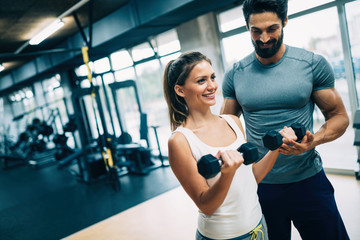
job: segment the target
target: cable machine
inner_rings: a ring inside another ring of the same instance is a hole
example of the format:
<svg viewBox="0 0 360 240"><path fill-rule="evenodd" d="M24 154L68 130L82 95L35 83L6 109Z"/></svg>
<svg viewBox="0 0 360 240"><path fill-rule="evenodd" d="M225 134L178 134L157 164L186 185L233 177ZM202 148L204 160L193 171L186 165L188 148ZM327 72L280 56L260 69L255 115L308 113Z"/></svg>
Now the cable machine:
<svg viewBox="0 0 360 240"><path fill-rule="evenodd" d="M145 140L147 146L139 149L142 153L142 165L140 171L147 172L150 170L160 167L168 166L169 165L164 163L164 159L162 154L158 138L157 130L157 126L151 126L154 132L157 145L158 154L156 155L153 154L153 149L151 149L151 144L149 138L149 127L147 121L147 114L142 111L142 105L140 100L137 86L135 80L127 80L120 82L116 82L109 84L111 91L115 108L116 117L119 121L120 128L121 130L120 141L126 141L122 143L133 143L130 135L127 130L126 122L121 114L124 110L122 107L120 97L121 93L120 92L121 89L126 89L129 93L131 89L133 89L137 106L136 107L139 114L140 120L139 128L140 140ZM160 160L160 164L155 164L152 160L153 158L157 158ZM137 145L141 145L138 142Z"/></svg>
<svg viewBox="0 0 360 240"><path fill-rule="evenodd" d="M89 60L88 57L88 47L83 47L82 50L84 62L88 69L88 79L90 83L90 88L78 88L73 90L71 98L73 103L75 123L78 131L82 149L62 160L62 164L59 166L63 166L75 159L78 161L79 174L78 175L83 182L92 182L98 179L102 176L108 176L112 185L117 192L120 188L120 181L118 175L118 171L113 154L114 150L113 146L112 137L108 133L101 101L99 95L99 87L93 85L92 78L92 74L88 64ZM95 125L96 127L96 131L91 127Z"/></svg>

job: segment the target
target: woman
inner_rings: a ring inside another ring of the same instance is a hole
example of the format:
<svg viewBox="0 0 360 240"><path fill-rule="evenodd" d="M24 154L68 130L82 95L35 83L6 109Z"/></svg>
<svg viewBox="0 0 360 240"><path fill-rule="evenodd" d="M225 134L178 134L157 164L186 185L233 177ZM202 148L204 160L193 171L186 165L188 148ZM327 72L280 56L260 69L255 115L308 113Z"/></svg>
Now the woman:
<svg viewBox="0 0 360 240"><path fill-rule="evenodd" d="M238 117L231 115L214 115L209 108L215 104L215 93L218 86L215 80L215 74L209 59L199 52L189 52L182 55L175 60L169 62L164 72L164 93L168 105L171 128L174 131L168 142L170 166L183 188L199 209L197 240L210 239L267 239L266 223L263 218L257 195L257 185L272 168L279 154L279 150L269 151L260 162L246 166L242 164L244 160L241 154L236 149L246 141L243 128ZM212 178L206 179L199 174L197 168L197 161L205 154L211 154L223 161L220 173ZM291 128L285 128L280 131L285 139L297 139Z"/></svg>

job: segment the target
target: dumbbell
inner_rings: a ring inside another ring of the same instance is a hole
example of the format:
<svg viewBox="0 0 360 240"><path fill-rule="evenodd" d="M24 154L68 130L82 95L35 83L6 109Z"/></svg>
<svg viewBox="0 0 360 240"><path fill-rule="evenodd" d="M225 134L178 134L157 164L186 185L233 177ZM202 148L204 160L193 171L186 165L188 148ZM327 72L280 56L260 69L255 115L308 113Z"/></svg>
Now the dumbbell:
<svg viewBox="0 0 360 240"><path fill-rule="evenodd" d="M209 154L202 156L198 162L197 163L198 171L204 178L208 179L213 177L217 175L220 171L223 162L221 159L217 159L217 158L210 154ZM255 162L258 158L258 151L256 147L252 144L250 143L244 143L236 150L243 154L243 156L245 165L248 165Z"/></svg>
<svg viewBox="0 0 360 240"><path fill-rule="evenodd" d="M278 132L273 130L270 131L269 130L263 138L263 142L264 146L268 148L270 150L275 150L279 148L283 143L283 139L282 135ZM302 139L306 134L306 131L305 126L299 123L293 123L290 127L294 130L295 134L297 137L297 141L301 141Z"/></svg>

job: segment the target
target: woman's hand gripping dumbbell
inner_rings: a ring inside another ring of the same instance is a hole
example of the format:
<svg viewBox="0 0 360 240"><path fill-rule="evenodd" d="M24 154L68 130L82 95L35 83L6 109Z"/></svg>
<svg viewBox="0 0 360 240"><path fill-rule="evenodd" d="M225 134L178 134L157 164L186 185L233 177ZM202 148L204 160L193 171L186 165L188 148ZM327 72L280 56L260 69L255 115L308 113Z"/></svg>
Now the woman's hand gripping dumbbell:
<svg viewBox="0 0 360 240"><path fill-rule="evenodd" d="M284 139L280 132L279 132L272 130L267 132L265 136L263 138L263 143L265 147L272 151L277 149L284 143L283 140ZM306 134L306 131L305 126L299 123L293 123L290 127L292 128L295 134L296 135L291 138L296 141L301 141Z"/></svg>
<svg viewBox="0 0 360 240"><path fill-rule="evenodd" d="M217 175L221 170L221 165L222 167L223 162L222 160L217 158L210 154L209 154L202 156L198 162L197 163L198 171L204 178L208 179L213 177ZM250 143L244 143L236 150L243 154L243 156L245 165L248 165L255 162L259 157L258 151L256 147L252 144Z"/></svg>

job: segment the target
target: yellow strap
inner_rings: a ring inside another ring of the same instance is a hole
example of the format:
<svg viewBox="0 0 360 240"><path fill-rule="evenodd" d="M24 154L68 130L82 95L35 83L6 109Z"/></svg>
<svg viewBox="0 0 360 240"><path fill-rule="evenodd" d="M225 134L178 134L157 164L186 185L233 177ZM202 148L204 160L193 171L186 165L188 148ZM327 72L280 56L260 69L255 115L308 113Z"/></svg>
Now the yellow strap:
<svg viewBox="0 0 360 240"><path fill-rule="evenodd" d="M88 47L85 46L81 48L82 52L83 59L84 63L86 66L88 70L88 79L91 84L92 80L92 74L89 64L88 48Z"/></svg>
<svg viewBox="0 0 360 240"><path fill-rule="evenodd" d="M84 46L80 49L82 50L83 60L85 64L89 62L88 51L88 47Z"/></svg>
<svg viewBox="0 0 360 240"><path fill-rule="evenodd" d="M109 167L113 167L114 165L112 157L111 151L108 147L106 150L106 152L108 157L108 161Z"/></svg>
<svg viewBox="0 0 360 240"><path fill-rule="evenodd" d="M250 240L256 240L258 236L258 233L261 232L262 238L262 240L264 240L264 234L261 228L262 228L262 226L260 223L255 229L250 232L251 236Z"/></svg>
<svg viewBox="0 0 360 240"><path fill-rule="evenodd" d="M88 47L85 46L81 48L82 52L83 60L85 65L86 65L88 72L88 79L91 85L92 83L92 72L89 65ZM106 167L114 167L113 159L112 156L111 151L109 148L105 148L102 152L103 159L107 162ZM91 94L92 98L94 99L96 96L95 92L93 91Z"/></svg>

